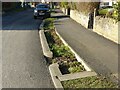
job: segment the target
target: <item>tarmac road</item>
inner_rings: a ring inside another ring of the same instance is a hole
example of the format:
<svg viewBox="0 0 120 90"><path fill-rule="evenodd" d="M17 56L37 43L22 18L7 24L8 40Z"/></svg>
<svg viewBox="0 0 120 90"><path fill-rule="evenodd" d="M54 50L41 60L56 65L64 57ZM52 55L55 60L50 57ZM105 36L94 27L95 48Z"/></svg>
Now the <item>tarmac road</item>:
<svg viewBox="0 0 120 90"><path fill-rule="evenodd" d="M61 35L64 40L73 48L80 57L84 59L87 64L90 65L91 68L97 72L97 73L106 75L110 75L112 74L117 76L118 79L118 72L119 74L118 65L118 45L93 32L89 30L86 30L84 27L73 20L69 18L62 18L57 20L56 20L55 24L57 32Z"/></svg>
<svg viewBox="0 0 120 90"><path fill-rule="evenodd" d="M51 79L45 59L43 55L41 46L39 38L38 30L37 30L42 20L39 19L35 20L33 18L33 11L34 10L30 9L29 10L14 14L6 15L8 16L3 16L2 27L3 31L2 29L2 88L54 88L53 83Z"/></svg>

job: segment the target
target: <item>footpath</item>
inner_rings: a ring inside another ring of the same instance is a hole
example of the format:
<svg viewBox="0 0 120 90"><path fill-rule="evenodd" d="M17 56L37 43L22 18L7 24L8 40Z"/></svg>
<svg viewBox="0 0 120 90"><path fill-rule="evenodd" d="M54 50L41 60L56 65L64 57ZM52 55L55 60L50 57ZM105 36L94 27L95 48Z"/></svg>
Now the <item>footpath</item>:
<svg viewBox="0 0 120 90"><path fill-rule="evenodd" d="M65 16L65 15L60 12L59 13L55 13L51 16L56 17L58 17L58 19L54 21L56 22L54 23L57 31L61 36L76 53L94 70L98 73L101 74L109 76L114 76L118 78L118 45L115 43L109 40L108 40L101 36L95 33L91 30L89 30L84 27L75 21L70 18ZM59 17L62 16L61 18ZM63 17L64 16L66 17Z"/></svg>

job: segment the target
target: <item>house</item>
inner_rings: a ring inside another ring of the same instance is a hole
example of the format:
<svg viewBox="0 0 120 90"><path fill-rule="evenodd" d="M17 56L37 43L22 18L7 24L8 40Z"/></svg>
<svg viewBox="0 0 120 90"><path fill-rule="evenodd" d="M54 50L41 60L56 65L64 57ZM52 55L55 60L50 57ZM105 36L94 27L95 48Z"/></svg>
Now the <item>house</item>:
<svg viewBox="0 0 120 90"><path fill-rule="evenodd" d="M108 0L107 1L105 0L101 0L100 3L100 8L105 7L112 7L114 3L115 4L117 1L118 0L109 0L109 3Z"/></svg>
<svg viewBox="0 0 120 90"><path fill-rule="evenodd" d="M49 0L41 0L42 3L49 3Z"/></svg>

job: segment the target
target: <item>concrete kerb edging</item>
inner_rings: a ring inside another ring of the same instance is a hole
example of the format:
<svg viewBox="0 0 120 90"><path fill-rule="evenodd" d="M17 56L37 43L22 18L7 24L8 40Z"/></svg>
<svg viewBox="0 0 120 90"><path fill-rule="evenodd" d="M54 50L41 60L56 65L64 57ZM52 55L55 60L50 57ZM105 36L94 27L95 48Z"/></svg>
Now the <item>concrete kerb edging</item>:
<svg viewBox="0 0 120 90"><path fill-rule="evenodd" d="M52 58L53 57L53 53L51 52L48 44L45 36L43 28L44 22L45 21L43 21L39 28L40 29L39 34L42 48L44 56L49 57L47 58Z"/></svg>
<svg viewBox="0 0 120 90"><path fill-rule="evenodd" d="M38 29L41 30L45 30L43 28L45 21L43 20Z"/></svg>
<svg viewBox="0 0 120 90"><path fill-rule="evenodd" d="M59 69L59 66L56 62L55 64L51 64L49 67L50 74L53 82L56 89L60 89L64 90L63 86L62 86L61 82L58 77L60 75L61 76L62 75Z"/></svg>
<svg viewBox="0 0 120 90"><path fill-rule="evenodd" d="M72 49L72 48L61 36L57 31L55 27L55 31L56 33L65 45L69 47L71 51L75 54L75 56L79 63L80 61L81 63L87 71L95 71L91 68L90 67L78 54Z"/></svg>
<svg viewBox="0 0 120 90"><path fill-rule="evenodd" d="M49 71L53 82L56 89L59 89L64 90L62 85L60 81L57 77L57 75L62 75L59 69L59 65L57 64L53 64L49 66ZM44 21L43 21L40 26L39 29L40 30L39 33L41 43L43 51L44 56L49 57L47 58L52 58L53 56L53 54L50 50L45 36L43 27L44 25Z"/></svg>
<svg viewBox="0 0 120 90"><path fill-rule="evenodd" d="M61 81L67 80L69 79L65 79L64 78L67 78L65 77L68 76L66 77L70 76L68 75L63 76L65 75L62 75L59 69L59 65L56 63L57 64L53 64L49 66L49 70L51 75L52 80L56 89L60 89L64 90L63 85L62 87ZM53 56L53 54L50 50L45 36L43 28L44 22L45 21L43 21L39 28L40 29L39 33L42 47L43 51L43 54L47 57L52 58ZM64 44L68 46L75 55L77 59L78 60L79 60L79 57L76 53L65 41L57 32L55 27L55 30L57 34L63 42ZM84 66L87 71L91 71L93 70L89 68L88 65L85 64L84 61L79 61L84 65L87 65L85 66ZM93 74L93 76L97 75L98 74ZM93 73L92 71L91 73ZM84 77L83 75L82 77ZM81 57L80 59L81 60ZM62 77L63 79L62 78L61 80Z"/></svg>
<svg viewBox="0 0 120 90"><path fill-rule="evenodd" d="M81 71L83 72L73 73L69 74L61 75L58 76L59 80L62 81L70 80L82 78L94 76L97 76L97 73L96 72L86 71Z"/></svg>
<svg viewBox="0 0 120 90"><path fill-rule="evenodd" d="M53 82L56 89L60 89L59 88L63 90L64 90L63 85L62 87L61 81L71 80L81 78L89 77L93 76L97 76L97 73L95 72L87 71L70 74L68 74L62 75L62 74L59 68L59 64L57 63L53 63L55 64L51 64L49 67L50 74Z"/></svg>

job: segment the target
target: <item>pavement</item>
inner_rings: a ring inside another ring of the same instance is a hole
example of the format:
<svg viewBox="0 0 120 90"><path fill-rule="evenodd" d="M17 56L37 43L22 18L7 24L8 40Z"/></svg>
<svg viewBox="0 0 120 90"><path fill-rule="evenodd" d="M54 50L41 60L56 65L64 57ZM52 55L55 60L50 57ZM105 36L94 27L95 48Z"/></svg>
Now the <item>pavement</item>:
<svg viewBox="0 0 120 90"><path fill-rule="evenodd" d="M55 21L55 26L57 31L62 37L79 56L84 59L85 62L94 70L98 73L100 74L107 75L113 74L118 75L118 45L115 43L97 34L91 30L89 30L84 27L70 18L69 17L65 17L65 19L62 14L62 18L57 18L59 19ZM56 15L52 15L58 17L59 14L57 13ZM61 12L60 15L61 17Z"/></svg>
<svg viewBox="0 0 120 90"><path fill-rule="evenodd" d="M39 19L35 20L33 18L33 11L34 10L30 9L29 10L14 14L5 16L3 16L2 25L2 29L0 33L2 34L2 37L0 37L2 41L2 88L32 88L54 88L54 86L51 77L49 73L48 66L46 65L46 61L43 54L41 45L39 37L38 28L42 20Z"/></svg>

